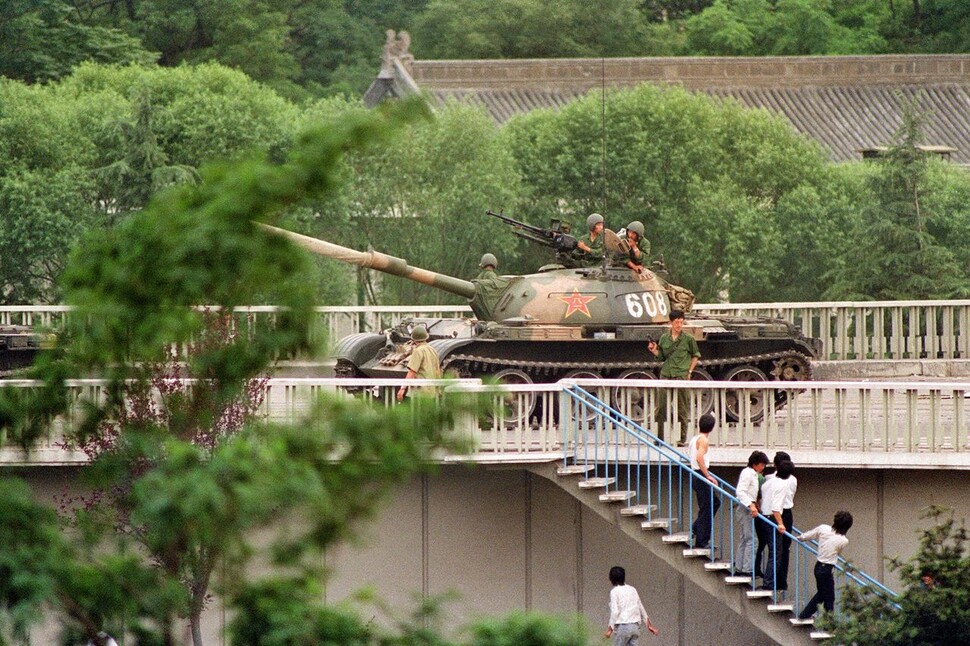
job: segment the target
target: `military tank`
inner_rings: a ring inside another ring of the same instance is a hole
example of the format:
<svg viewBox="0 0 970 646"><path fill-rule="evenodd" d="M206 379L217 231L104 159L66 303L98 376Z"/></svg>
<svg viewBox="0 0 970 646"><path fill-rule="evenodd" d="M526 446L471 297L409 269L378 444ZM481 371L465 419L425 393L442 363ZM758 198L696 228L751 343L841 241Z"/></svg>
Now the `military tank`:
<svg viewBox="0 0 970 646"><path fill-rule="evenodd" d="M0 377L13 375L19 370L32 364L36 356L45 344L43 337L31 328L27 326L11 325L0 326Z"/></svg>
<svg viewBox="0 0 970 646"><path fill-rule="evenodd" d="M606 261L596 267L566 267L561 262L542 267L537 273L469 281L410 266L405 260L374 251L361 252L277 228L266 227L316 254L422 283L467 299L476 318L411 318L381 333L355 333L337 341L334 352L337 377L403 378L412 347L409 333L414 325L424 324L444 370L459 377L482 377L509 384L552 382L565 378L655 378L661 364L647 349L647 343L667 331L672 303L689 312L694 295L668 282L657 272L645 268L641 273ZM811 363L820 350L820 341L807 337L784 320L746 317L703 318L688 313L683 330L697 340L702 356L693 379L747 382L811 379ZM575 239L557 229L530 228L522 237L546 239L562 256L575 248ZM628 249L616 233L605 231L607 251L622 254ZM728 416L738 416L738 402L728 402ZM763 402L752 401L756 415Z"/></svg>

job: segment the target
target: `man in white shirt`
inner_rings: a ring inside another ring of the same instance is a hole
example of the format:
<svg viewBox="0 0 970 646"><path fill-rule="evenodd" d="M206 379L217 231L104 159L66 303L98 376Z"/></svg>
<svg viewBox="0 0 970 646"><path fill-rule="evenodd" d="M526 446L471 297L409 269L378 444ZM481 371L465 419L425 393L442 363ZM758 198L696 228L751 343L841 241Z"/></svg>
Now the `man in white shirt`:
<svg viewBox="0 0 970 646"><path fill-rule="evenodd" d="M795 467L791 461L784 460L778 466L775 476L766 480L762 488L762 513L777 524L777 535L768 538L768 558L764 570L764 584L760 589L786 591L791 539L786 533L791 526L791 508L786 509L784 506L791 490L788 481L792 476Z"/></svg>
<svg viewBox="0 0 970 646"><path fill-rule="evenodd" d="M644 624L649 632L654 635L659 635L659 631L651 622L643 606L638 593L634 587L625 584L625 571L623 567L615 566L610 569L609 578L613 586L611 590L609 603L610 611L610 618L605 637L612 638L614 646L632 646L638 643L640 632L640 622Z"/></svg>
<svg viewBox="0 0 970 646"><path fill-rule="evenodd" d="M742 513L738 515L740 534L735 561L735 575L742 576L750 576L753 570L754 554L753 526L759 514L759 509L757 504L760 488L760 480L759 476L769 461L765 452L756 450L750 455L746 468L741 471L736 489L736 495L748 513Z"/></svg>
<svg viewBox="0 0 970 646"><path fill-rule="evenodd" d="M807 604L799 615L799 619L807 619L813 616L821 603L827 612L833 612L835 599L834 568L842 551L848 543L846 533L853 523L852 514L846 511L840 511L835 514L832 526L823 524L798 536L799 540L809 540L818 539L817 560L814 571L817 587L817 592Z"/></svg>

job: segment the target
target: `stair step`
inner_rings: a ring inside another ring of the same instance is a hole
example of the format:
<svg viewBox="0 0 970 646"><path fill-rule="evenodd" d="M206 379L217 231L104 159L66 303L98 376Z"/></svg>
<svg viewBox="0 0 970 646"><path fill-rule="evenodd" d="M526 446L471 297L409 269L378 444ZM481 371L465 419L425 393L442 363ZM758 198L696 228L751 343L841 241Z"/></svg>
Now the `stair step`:
<svg viewBox="0 0 970 646"><path fill-rule="evenodd" d="M656 511L657 507L656 505L633 505L620 510L621 516L644 516Z"/></svg>
<svg viewBox="0 0 970 646"><path fill-rule="evenodd" d="M677 543L688 543L690 540L690 535L687 533L677 533L673 534L666 535L662 537L662 542L670 544Z"/></svg>
<svg viewBox="0 0 970 646"><path fill-rule="evenodd" d="M636 496L636 492L632 491L614 491L599 495L599 501L604 503L619 502L626 502L632 499Z"/></svg>
<svg viewBox="0 0 970 646"><path fill-rule="evenodd" d="M571 465L563 467L559 467L556 472L558 476L582 475L586 474L595 469L595 465Z"/></svg>
<svg viewBox="0 0 970 646"><path fill-rule="evenodd" d="M797 618L790 618L789 620L792 625L799 626L805 625L810 626L814 624L814 619L810 618L806 619L802 619L795 617Z"/></svg>
<svg viewBox="0 0 970 646"><path fill-rule="evenodd" d="M773 597L773 592L769 590L750 590L745 592L748 599L752 599L765 598L769 598L769 599Z"/></svg>
<svg viewBox="0 0 970 646"><path fill-rule="evenodd" d="M726 584L731 585L743 585L745 584L750 585L752 580L751 577L739 576L726 576L724 580Z"/></svg>
<svg viewBox="0 0 970 646"><path fill-rule="evenodd" d="M682 553L685 558L700 557L708 557L712 554L710 548L688 548L684 549Z"/></svg>
<svg viewBox="0 0 970 646"><path fill-rule="evenodd" d="M605 477L603 478L592 478L580 481L578 484L579 488L584 489L602 488L616 483L616 478L610 477Z"/></svg>
<svg viewBox="0 0 970 646"><path fill-rule="evenodd" d="M810 634L810 638L813 640L825 640L833 638L830 633L823 631L812 631Z"/></svg>
<svg viewBox="0 0 970 646"><path fill-rule="evenodd" d="M704 564L705 570L712 571L719 571L730 570L731 566L730 562L709 562Z"/></svg>
<svg viewBox="0 0 970 646"><path fill-rule="evenodd" d="M654 518L654 519L641 522L641 528L645 530L658 529L666 529L670 527L673 519L667 518ZM663 539L667 539L666 535Z"/></svg>
<svg viewBox="0 0 970 646"><path fill-rule="evenodd" d="M794 608L793 604L787 603L783 603L779 604L769 604L767 607L768 612L772 613L787 612L794 612Z"/></svg>

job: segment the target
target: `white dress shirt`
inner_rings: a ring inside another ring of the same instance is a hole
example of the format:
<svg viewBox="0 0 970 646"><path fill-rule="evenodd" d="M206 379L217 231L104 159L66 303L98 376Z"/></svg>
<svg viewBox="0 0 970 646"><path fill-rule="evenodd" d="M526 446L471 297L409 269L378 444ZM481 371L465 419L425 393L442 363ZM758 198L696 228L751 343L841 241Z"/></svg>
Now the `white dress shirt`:
<svg viewBox="0 0 970 646"><path fill-rule="evenodd" d="M783 509L792 509L795 494L797 490L797 479L793 474L786 480L788 487L788 491L786 492L783 504ZM769 474L766 478L766 483L776 477L776 474Z"/></svg>
<svg viewBox="0 0 970 646"><path fill-rule="evenodd" d="M625 584L612 587L610 594L610 618L609 627L614 628L619 624L642 623L646 624L648 616L643 606L638 593L634 587Z"/></svg>
<svg viewBox="0 0 970 646"><path fill-rule="evenodd" d="M775 512L781 514L784 509L784 503L788 489L788 485L785 480L778 478L768 478L761 488L762 504L762 513L766 515L770 516Z"/></svg>
<svg viewBox="0 0 970 646"><path fill-rule="evenodd" d="M848 544L848 540L845 535L836 533L830 525L822 524L815 528L804 533L799 536L799 540L807 540L818 539L818 561L822 563L834 565L837 561L840 554L844 547Z"/></svg>
<svg viewBox="0 0 970 646"><path fill-rule="evenodd" d="M741 503L745 506L748 507L757 500L759 489L759 475L757 471L750 467L746 467L741 472L736 489L736 494Z"/></svg>

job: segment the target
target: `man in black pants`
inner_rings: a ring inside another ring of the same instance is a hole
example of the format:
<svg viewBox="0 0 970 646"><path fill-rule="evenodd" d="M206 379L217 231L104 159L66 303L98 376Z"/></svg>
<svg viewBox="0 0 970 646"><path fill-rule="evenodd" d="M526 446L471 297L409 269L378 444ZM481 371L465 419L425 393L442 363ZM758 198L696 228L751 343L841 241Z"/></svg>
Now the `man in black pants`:
<svg viewBox="0 0 970 646"><path fill-rule="evenodd" d="M807 604L799 615L799 619L805 620L813 616L817 612L820 602L827 612L832 612L834 608L835 597L834 568L843 549L849 543L846 534L853 523L852 514L846 511L839 511L835 515L831 526L823 524L798 536L799 540L808 540L817 539L818 543L817 555L818 559L814 569L814 574L817 586L817 592Z"/></svg>
<svg viewBox="0 0 970 646"><path fill-rule="evenodd" d="M688 447L688 453L691 462L691 466L695 473L691 478L692 488L697 498L698 515L692 526L694 548L709 548L712 531L713 517L717 512L720 506L720 495L711 488L717 485L717 480L709 473L709 436L715 425L715 418L710 414L704 414L699 421L699 434L692 439Z"/></svg>

